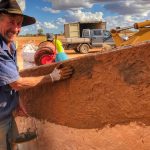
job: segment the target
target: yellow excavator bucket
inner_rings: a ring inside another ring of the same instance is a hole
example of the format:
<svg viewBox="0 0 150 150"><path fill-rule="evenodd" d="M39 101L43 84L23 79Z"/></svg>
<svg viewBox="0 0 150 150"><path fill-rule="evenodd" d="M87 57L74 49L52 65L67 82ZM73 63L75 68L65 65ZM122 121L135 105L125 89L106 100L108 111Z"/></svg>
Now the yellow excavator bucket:
<svg viewBox="0 0 150 150"><path fill-rule="evenodd" d="M150 20L146 20L146 21L138 23L136 23L132 26L131 27L121 28L117 30L118 29L112 29L111 32L112 37L117 47L118 46L123 46L132 45L146 41L149 41L150 39ZM138 31L127 39L128 40L124 40L123 37L122 39L119 33L124 30L128 29L132 29L130 28L138 29Z"/></svg>

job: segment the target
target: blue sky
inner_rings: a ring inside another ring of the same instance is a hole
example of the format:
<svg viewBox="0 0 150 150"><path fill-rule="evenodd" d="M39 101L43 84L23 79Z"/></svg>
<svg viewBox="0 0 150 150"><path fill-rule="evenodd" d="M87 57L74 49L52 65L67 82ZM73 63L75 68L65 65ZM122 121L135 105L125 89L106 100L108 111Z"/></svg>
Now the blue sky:
<svg viewBox="0 0 150 150"><path fill-rule="evenodd" d="M37 33L37 30L42 28L44 32L45 33L50 32L55 33L59 33L64 32L64 28L63 27L64 23L80 21L84 22L89 21L106 21L107 23L107 29L109 29L114 28L119 26L122 27L130 26L134 24L135 22L139 22L150 19L150 1L148 0L17 0L24 13L24 14L29 15L35 17L37 21L36 24L22 28L21 34L32 33L34 34Z"/></svg>

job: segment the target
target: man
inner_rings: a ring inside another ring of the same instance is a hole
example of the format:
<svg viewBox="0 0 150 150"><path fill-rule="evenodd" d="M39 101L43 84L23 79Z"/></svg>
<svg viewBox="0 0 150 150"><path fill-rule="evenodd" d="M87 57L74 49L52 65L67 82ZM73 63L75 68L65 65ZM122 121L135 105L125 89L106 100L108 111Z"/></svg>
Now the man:
<svg viewBox="0 0 150 150"><path fill-rule="evenodd" d="M30 25L35 23L35 19L34 18L29 16L23 15L21 10L16 0L1 0L0 3L0 150L12 150L13 148L11 141L12 142L13 141L11 133L14 133L12 126L13 126L13 111L17 108L19 99L18 95L18 91L23 89L30 88L34 87L34 86L42 84L46 82L49 82L49 84L53 84L56 81L63 80L71 77L73 70L71 67L63 66L60 70L58 66L49 74L44 76L32 77L20 77L17 69L16 62L16 50L13 42L18 35L20 31L22 26L25 26Z"/></svg>
<svg viewBox="0 0 150 150"><path fill-rule="evenodd" d="M52 33L48 33L46 34L47 40L48 41L49 41L53 43L55 47L56 51L56 56L55 61L58 62L63 61L68 59L68 57L66 53L65 54L64 49L61 41L57 39L57 34L54 39L54 35Z"/></svg>

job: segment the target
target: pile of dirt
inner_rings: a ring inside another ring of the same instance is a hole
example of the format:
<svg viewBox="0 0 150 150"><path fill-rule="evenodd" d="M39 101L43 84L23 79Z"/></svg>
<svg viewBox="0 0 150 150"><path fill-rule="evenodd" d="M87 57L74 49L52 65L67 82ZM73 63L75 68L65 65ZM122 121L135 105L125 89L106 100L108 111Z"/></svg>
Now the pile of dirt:
<svg viewBox="0 0 150 150"><path fill-rule="evenodd" d="M34 117L38 119L46 120L54 123L76 128L98 128L102 127L107 124L111 124L112 125L126 123L132 121L141 121L149 125L150 103L149 85L150 81L150 43L143 44L131 47L127 47L120 49L115 49L108 53L101 53L91 54L78 58L71 59L63 63L66 65L71 65L75 68L75 72L72 78L61 82L55 83L51 85L47 83L41 86L26 90L22 91L20 96L29 114ZM26 70L20 73L22 77L23 76L31 76L44 75L50 73L57 64L53 64L51 65L46 65Z"/></svg>
<svg viewBox="0 0 150 150"><path fill-rule="evenodd" d="M20 98L28 112L31 116L36 118L36 122L18 119L18 124L20 128L37 127L39 136L37 140L26 144L19 145L20 150L36 150L40 149L45 150L100 150L149 150L150 144L150 116L149 118L150 110L150 50L150 43L143 43L143 44L131 47L126 47L112 50L112 51L93 54L89 54L80 58L76 58L63 62L64 65L72 65L76 71L71 79L50 85L49 83L27 90L21 91ZM21 76L31 76L44 75L50 73L57 64L53 64L51 65L47 65L25 70L20 72Z"/></svg>
<svg viewBox="0 0 150 150"><path fill-rule="evenodd" d="M59 125L53 124L48 122L36 121L36 126L38 130L38 138L37 140L26 143L20 144L19 146L19 150L149 150L150 144L150 126L140 125L134 122L131 123L126 125L115 125L114 127L106 126L102 129L77 129ZM30 127L30 128L35 125L30 123L32 122L31 121L18 118L18 123L22 129L24 127ZM22 123L25 122L25 124Z"/></svg>

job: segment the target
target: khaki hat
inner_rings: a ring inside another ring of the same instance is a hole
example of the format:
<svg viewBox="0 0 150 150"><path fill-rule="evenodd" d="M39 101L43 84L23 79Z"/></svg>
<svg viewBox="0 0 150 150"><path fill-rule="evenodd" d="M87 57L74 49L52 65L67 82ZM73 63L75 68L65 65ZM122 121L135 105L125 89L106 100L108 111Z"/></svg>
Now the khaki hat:
<svg viewBox="0 0 150 150"><path fill-rule="evenodd" d="M0 12L11 14L14 14L23 16L24 19L23 20L22 26L25 26L33 24L36 22L35 18L28 16L23 14L16 0L0 0Z"/></svg>

